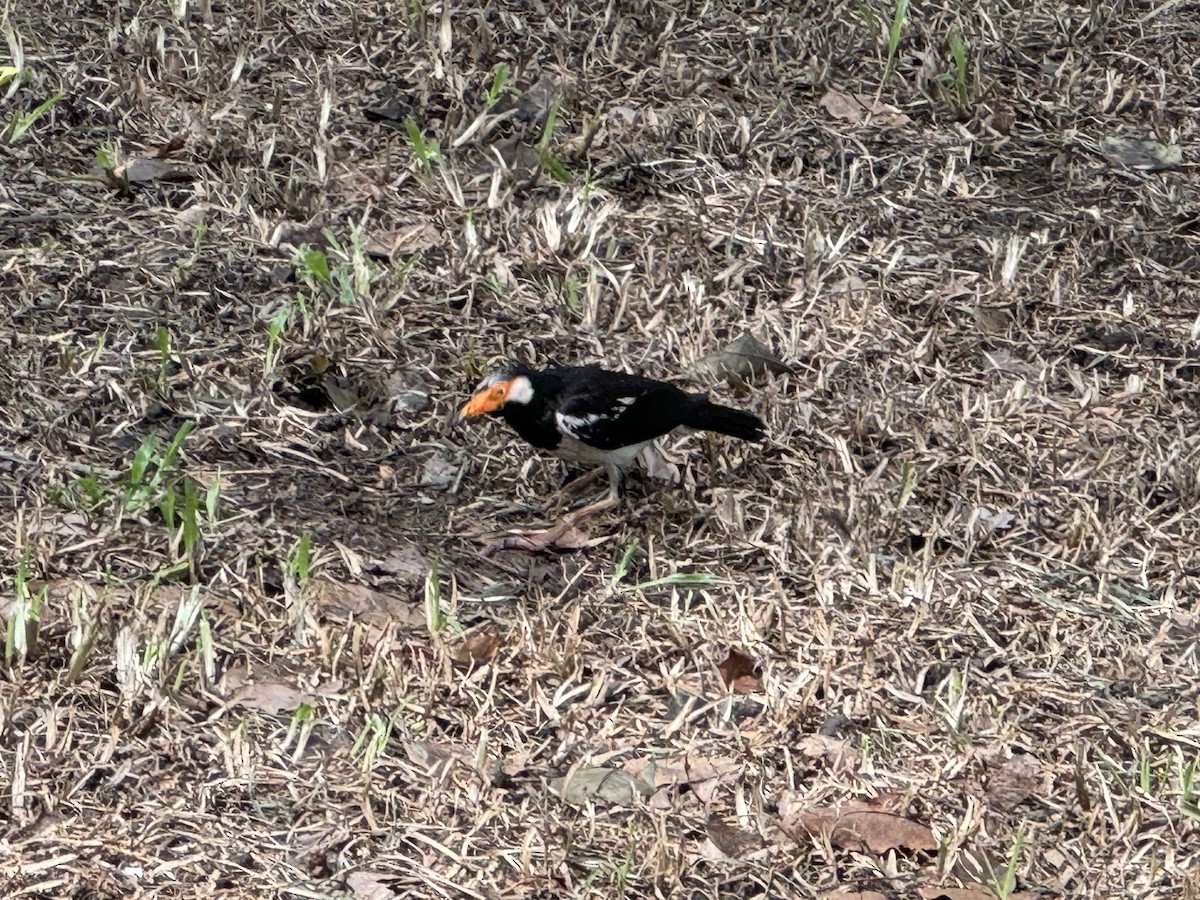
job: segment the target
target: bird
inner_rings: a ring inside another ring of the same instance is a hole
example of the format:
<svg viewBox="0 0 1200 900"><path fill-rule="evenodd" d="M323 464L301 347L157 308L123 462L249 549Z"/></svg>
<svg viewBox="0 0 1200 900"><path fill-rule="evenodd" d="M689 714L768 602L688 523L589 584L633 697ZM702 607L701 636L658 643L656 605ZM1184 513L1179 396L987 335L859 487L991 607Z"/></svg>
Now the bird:
<svg viewBox="0 0 1200 900"><path fill-rule="evenodd" d="M606 508L618 502L622 471L632 466L641 450L659 437L681 428L714 432L749 441L762 441L767 434L763 421L754 414L712 402L703 394L691 393L663 381L604 369L596 365L556 366L538 370L524 365L510 365L484 377L459 412L460 419L472 419L488 415L502 417L525 441L568 462L592 467L605 466L611 482L607 498L589 508Z"/></svg>

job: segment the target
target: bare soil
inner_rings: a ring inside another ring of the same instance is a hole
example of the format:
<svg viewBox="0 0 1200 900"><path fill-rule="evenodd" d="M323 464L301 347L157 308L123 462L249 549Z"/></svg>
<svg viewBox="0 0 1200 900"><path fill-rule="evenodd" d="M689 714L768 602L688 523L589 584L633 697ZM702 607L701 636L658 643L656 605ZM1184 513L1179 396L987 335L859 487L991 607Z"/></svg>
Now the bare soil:
<svg viewBox="0 0 1200 900"><path fill-rule="evenodd" d="M106 4L9 5L7 83L0 111L0 602L7 640L0 686L0 895L36 897L521 897L1200 898L1196 765L1200 760L1200 309L1200 201L1194 176L1200 12L1183 2L912 4L888 64L893 8L877 2L744 4L678 2ZM483 551L497 535L551 525L584 496L558 493L566 474L494 422L463 427L453 415L481 374L504 360L594 362L671 380L762 416L772 438L762 446L697 435L668 440L653 470L632 475L620 508L568 532L556 552ZM749 333L779 365L717 379L713 357ZM59 91L63 96L18 136L13 123Z"/></svg>

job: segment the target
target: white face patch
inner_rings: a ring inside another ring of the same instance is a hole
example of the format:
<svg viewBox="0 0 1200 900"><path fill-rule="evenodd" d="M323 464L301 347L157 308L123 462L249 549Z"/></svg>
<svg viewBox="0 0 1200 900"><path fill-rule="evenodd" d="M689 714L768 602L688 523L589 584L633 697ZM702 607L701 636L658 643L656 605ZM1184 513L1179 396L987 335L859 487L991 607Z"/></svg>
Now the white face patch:
<svg viewBox="0 0 1200 900"><path fill-rule="evenodd" d="M512 379L507 397L507 402L512 403L516 403L524 405L529 403L533 397L533 387L528 377L521 375Z"/></svg>

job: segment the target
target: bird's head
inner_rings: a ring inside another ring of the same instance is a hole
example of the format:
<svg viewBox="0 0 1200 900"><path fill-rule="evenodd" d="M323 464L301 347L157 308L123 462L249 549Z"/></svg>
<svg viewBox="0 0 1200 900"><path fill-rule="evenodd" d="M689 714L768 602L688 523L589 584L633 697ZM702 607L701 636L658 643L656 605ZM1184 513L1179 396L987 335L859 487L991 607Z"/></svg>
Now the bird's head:
<svg viewBox="0 0 1200 900"><path fill-rule="evenodd" d="M470 399L461 409L458 415L462 418L471 418L500 413L507 404L528 404L533 396L533 386L527 370L516 368L508 368L490 374L479 383Z"/></svg>

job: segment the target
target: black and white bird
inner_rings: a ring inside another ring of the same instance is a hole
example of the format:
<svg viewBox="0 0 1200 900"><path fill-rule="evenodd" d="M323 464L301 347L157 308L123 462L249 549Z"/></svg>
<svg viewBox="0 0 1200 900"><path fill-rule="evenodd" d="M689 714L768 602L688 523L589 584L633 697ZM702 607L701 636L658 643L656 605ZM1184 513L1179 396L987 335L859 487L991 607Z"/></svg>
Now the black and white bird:
<svg viewBox="0 0 1200 900"><path fill-rule="evenodd" d="M745 440L758 441L765 437L765 424L753 414L711 402L705 395L686 392L668 383L588 365L539 369L513 365L484 377L460 412L462 419L496 414L504 418L524 440L569 462L594 467L604 465L610 474L610 490L606 506L616 501L622 471L632 466L641 450L657 438L680 428L715 432Z"/></svg>

